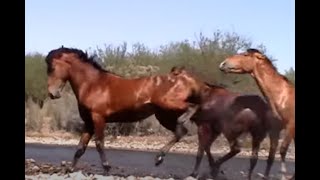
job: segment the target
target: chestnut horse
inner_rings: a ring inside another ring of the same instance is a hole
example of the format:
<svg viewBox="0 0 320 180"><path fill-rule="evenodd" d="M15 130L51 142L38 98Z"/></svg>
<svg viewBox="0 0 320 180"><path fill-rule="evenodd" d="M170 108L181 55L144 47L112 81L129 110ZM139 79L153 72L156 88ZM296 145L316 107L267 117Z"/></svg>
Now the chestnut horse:
<svg viewBox="0 0 320 180"><path fill-rule="evenodd" d="M263 54L259 51L255 49L248 49L246 52L238 54L232 56L227 58L220 64L219 69L227 73L235 73L242 74L247 73L251 75L255 80L263 94L266 98L270 104L273 111L276 115L280 117L285 127L286 133L282 144L280 148L281 160L281 169L283 173L286 173L285 159L287 152L289 146L292 140L295 140L295 88L293 84L284 76L280 74L269 59ZM292 178L295 179L295 172ZM283 174L282 178L284 178L284 174Z"/></svg>
<svg viewBox="0 0 320 180"><path fill-rule="evenodd" d="M264 176L267 178L271 169L275 156L276 151L278 144L280 132L282 128L280 120L273 114L270 107L261 96L255 95L246 95L230 91L223 87L206 83L206 87L201 89L201 104L199 110L189 119L196 124L198 128L198 139L199 143L195 166L191 176L196 177L198 176L198 171L204 152L207 154L213 177L216 176L220 166L226 161L238 154L241 150L241 146L239 142L239 136L245 133L250 133L252 140L252 153L248 175L248 179L251 179L252 173L256 165L258 158L258 153L261 143L267 135L269 135L270 141L270 149ZM215 162L210 151L211 145L220 134L224 134L230 145L230 152L225 155L216 161ZM187 77L187 73L183 68L171 70L173 74Z"/></svg>
<svg viewBox="0 0 320 180"><path fill-rule="evenodd" d="M108 172L110 168L104 152L104 131L106 123L111 122L132 122L142 120L155 113L162 125L174 132L176 136L172 142L176 141L179 137L186 133L186 129L183 127L182 123L192 116L197 109L197 97L201 88L201 82L189 77L180 76L176 76L171 73L164 75L143 77L139 78L131 79L121 77L103 69L94 60L81 50L62 47L50 51L46 57L48 81L47 82L49 95L51 99L61 98L61 93L66 83L69 82L77 100L79 113L85 125L76 151L74 155L71 171L74 169L81 156L85 153L88 144L94 133L96 138L95 140L96 148L105 172ZM178 113L178 121L176 118Z"/></svg>

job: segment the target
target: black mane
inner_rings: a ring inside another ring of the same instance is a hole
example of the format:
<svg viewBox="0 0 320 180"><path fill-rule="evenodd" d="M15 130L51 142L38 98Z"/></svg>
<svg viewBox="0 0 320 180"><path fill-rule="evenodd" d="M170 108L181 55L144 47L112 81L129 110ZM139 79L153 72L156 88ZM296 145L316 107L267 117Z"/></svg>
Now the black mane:
<svg viewBox="0 0 320 180"><path fill-rule="evenodd" d="M246 50L248 51L246 52L251 53L255 53L264 54L262 52L257 49L251 48L250 48Z"/></svg>
<svg viewBox="0 0 320 180"><path fill-rule="evenodd" d="M70 54L68 53L72 53L78 56L78 59L82 61L83 62L91 64L93 67L99 70L104 72L108 72L108 71L101 67L95 60L96 55L87 56L89 55L81 50L73 48L67 48L62 46L62 47L50 51L46 57L45 60L47 64L47 69L48 73L52 71L52 60L55 58L59 58L65 53Z"/></svg>
<svg viewBox="0 0 320 180"><path fill-rule="evenodd" d="M270 64L273 69L277 70L277 68L275 67L270 59L260 51L258 49L250 48L248 50L247 48L247 53L251 54L256 53L257 53L263 56L265 60L268 64Z"/></svg>

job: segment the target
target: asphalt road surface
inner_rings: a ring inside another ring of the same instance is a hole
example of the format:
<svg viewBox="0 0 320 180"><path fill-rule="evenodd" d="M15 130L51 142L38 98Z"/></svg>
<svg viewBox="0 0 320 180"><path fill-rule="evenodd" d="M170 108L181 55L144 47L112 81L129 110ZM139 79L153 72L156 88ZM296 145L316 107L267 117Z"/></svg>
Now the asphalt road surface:
<svg viewBox="0 0 320 180"><path fill-rule="evenodd" d="M156 153L154 152L134 151L110 149L105 148L105 150L108 161L112 168L109 173L112 175L117 175L126 176L130 175L137 176L150 176L162 178L166 178L183 179L191 173L195 162L195 155L191 155L172 153L166 155L163 163L159 166L155 166L154 161ZM76 149L76 146L64 146L36 144L29 144L25 143L25 158L32 158L37 162L46 163L50 163L58 165L63 161L71 161ZM219 174L218 179L239 180L247 178L242 172L248 173L247 172L249 165L249 159L247 158L234 157L221 166L221 170L223 170L225 174ZM77 167L90 171L93 173L102 174L102 169L100 165L100 159L96 149L89 146L85 153L80 159ZM255 173L263 173L265 168L266 163L265 159L260 158L255 169L254 179L261 179ZM208 164L206 156L204 156L200 169L200 174L204 175L208 174ZM271 171L271 175L278 176L280 168L280 162L276 159ZM295 171L295 162L287 161L287 170L290 175ZM214 157L221 156L214 153Z"/></svg>

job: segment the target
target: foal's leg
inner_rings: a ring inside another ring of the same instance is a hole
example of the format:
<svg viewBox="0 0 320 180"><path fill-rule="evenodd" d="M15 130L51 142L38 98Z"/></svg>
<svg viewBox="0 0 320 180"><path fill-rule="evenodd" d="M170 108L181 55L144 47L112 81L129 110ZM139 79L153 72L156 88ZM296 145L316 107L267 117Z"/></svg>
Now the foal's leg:
<svg viewBox="0 0 320 180"><path fill-rule="evenodd" d="M209 125L200 125L198 128L198 139L199 143L198 148L196 159L196 163L195 164L194 169L190 176L197 178L199 171L199 167L201 163L203 157L204 151L207 154L209 163L211 170L214 166L214 160L212 155L210 151L210 148L214 140L218 137L219 133L213 132Z"/></svg>
<svg viewBox="0 0 320 180"><path fill-rule="evenodd" d="M271 130L270 134L269 132L270 143L269 156L268 156L266 169L264 174L264 178L267 179L269 178L270 171L273 164L275 158L275 154L277 149L280 135L280 130Z"/></svg>
<svg viewBox="0 0 320 180"><path fill-rule="evenodd" d="M182 137L187 134L187 129L183 126L182 125L182 130L178 131L179 132L175 131L174 134L173 140L172 138L164 147L160 149L160 153L158 154L157 155L155 161L155 165L157 166L161 164L163 162L165 154L168 153L171 148L178 142L179 142Z"/></svg>
<svg viewBox="0 0 320 180"><path fill-rule="evenodd" d="M95 138L96 148L96 149L99 154L102 165L106 173L110 170L111 167L110 167L105 155L104 150L104 133L105 123L104 118L97 114L93 114L92 116L94 124L96 140Z"/></svg>
<svg viewBox="0 0 320 180"><path fill-rule="evenodd" d="M286 136L285 136L280 148L281 164L281 170L282 174L281 179L286 179L285 176L286 171L287 173L286 167L285 160L287 152L287 151L292 140L295 136L295 129L294 124L288 124L286 130Z"/></svg>

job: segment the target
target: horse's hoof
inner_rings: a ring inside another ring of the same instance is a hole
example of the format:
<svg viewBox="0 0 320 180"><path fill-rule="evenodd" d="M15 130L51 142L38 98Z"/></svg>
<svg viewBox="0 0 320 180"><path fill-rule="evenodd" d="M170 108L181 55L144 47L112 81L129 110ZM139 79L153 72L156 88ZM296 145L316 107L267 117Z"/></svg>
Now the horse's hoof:
<svg viewBox="0 0 320 180"><path fill-rule="evenodd" d="M218 175L220 171L218 170L220 170L220 166L218 166L211 169L211 174L212 178L216 178ZM224 173L222 170L221 172L224 174Z"/></svg>
<svg viewBox="0 0 320 180"><path fill-rule="evenodd" d="M162 155L158 155L155 160L155 166L160 166L158 165L162 164L164 159Z"/></svg>
<svg viewBox="0 0 320 180"><path fill-rule="evenodd" d="M108 174L111 168L111 166L107 163L103 163L102 165L104 170L104 174Z"/></svg>
<svg viewBox="0 0 320 180"><path fill-rule="evenodd" d="M105 175L109 175L109 172L111 168L111 166L104 166L103 169L104 170L103 174Z"/></svg>

